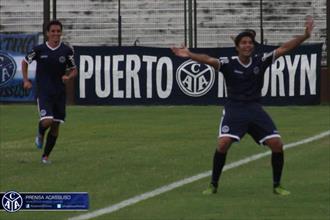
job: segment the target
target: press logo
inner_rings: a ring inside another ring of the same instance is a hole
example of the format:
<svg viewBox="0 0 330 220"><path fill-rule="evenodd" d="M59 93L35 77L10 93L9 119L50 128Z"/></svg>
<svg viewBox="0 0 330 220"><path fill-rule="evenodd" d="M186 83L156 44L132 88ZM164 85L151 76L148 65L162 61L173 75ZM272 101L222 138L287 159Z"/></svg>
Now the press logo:
<svg viewBox="0 0 330 220"><path fill-rule="evenodd" d="M176 75L176 79L180 89L184 93L189 96L195 97L199 97L205 95L212 87L214 83L215 79L215 74L214 70L210 65L200 64L192 60L188 60L181 65L177 70Z"/></svg>
<svg viewBox="0 0 330 220"><path fill-rule="evenodd" d="M23 204L23 200L22 196L18 193L14 191L9 191L4 194L2 198L2 205L4 209L8 212L15 212L21 209L21 208Z"/></svg>
<svg viewBox="0 0 330 220"><path fill-rule="evenodd" d="M7 54L0 52L0 87L1 87L8 83L14 76L16 72L16 63L12 57Z"/></svg>

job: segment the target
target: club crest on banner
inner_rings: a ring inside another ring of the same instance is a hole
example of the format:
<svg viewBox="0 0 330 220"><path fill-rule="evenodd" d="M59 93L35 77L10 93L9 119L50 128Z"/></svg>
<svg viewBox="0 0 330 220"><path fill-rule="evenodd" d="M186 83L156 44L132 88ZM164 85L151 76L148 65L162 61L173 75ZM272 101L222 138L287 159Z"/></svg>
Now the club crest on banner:
<svg viewBox="0 0 330 220"><path fill-rule="evenodd" d="M8 83L15 75L17 67L16 68L16 63L12 57L5 53L1 52L0 53L0 87L1 87Z"/></svg>
<svg viewBox="0 0 330 220"><path fill-rule="evenodd" d="M180 89L184 93L189 96L195 97L199 97L205 95L212 87L215 81L215 71L211 66L198 63L192 60L188 60L181 65L177 70L176 75L176 79Z"/></svg>

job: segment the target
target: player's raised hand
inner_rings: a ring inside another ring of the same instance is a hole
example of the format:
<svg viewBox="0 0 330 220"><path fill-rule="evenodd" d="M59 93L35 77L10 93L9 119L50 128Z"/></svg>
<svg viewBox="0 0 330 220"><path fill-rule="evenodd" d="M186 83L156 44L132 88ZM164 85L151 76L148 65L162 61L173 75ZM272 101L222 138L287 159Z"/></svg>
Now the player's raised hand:
<svg viewBox="0 0 330 220"><path fill-rule="evenodd" d="M182 47L171 47L172 52L176 55L180 57L185 57L183 58L190 57L190 52L188 48L186 46L182 45L180 46Z"/></svg>
<svg viewBox="0 0 330 220"><path fill-rule="evenodd" d="M308 39L310 37L314 27L314 21L312 16L307 16L305 24L305 35Z"/></svg>

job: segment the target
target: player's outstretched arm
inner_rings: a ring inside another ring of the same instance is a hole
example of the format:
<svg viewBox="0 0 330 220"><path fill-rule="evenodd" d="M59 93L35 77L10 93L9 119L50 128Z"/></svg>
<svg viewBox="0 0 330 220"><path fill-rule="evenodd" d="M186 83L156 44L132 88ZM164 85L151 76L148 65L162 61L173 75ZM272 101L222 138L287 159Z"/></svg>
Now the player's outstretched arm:
<svg viewBox="0 0 330 220"><path fill-rule="evenodd" d="M303 35L296 36L296 37L280 46L280 47L276 49L275 56L275 58L277 58L286 54L290 51L298 46L311 36L312 31L314 26L314 22L312 17L311 16L307 16L305 24L305 31Z"/></svg>
<svg viewBox="0 0 330 220"><path fill-rule="evenodd" d="M205 54L199 54L191 52L187 47L183 46L181 47L172 47L171 49L174 54L180 57L187 58L189 58L197 62L205 64L212 66L215 70L219 70L220 66L220 63L218 59L211 57Z"/></svg>

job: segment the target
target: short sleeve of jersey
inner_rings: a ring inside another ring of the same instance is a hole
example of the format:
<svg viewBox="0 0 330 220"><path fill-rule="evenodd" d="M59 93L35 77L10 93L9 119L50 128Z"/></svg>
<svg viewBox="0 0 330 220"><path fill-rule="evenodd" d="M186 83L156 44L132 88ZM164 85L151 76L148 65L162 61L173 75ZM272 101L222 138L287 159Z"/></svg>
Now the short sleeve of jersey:
<svg viewBox="0 0 330 220"><path fill-rule="evenodd" d="M68 46L69 50L69 52L67 56L68 56L67 59L67 68L69 69L76 68L75 62L74 59L74 51L73 47L67 44L66 45Z"/></svg>
<svg viewBox="0 0 330 220"><path fill-rule="evenodd" d="M263 64L264 63L267 67L268 66L274 63L275 59L275 50L272 51L267 53L262 54L261 60Z"/></svg>
<svg viewBox="0 0 330 220"><path fill-rule="evenodd" d="M229 64L229 60L226 56L225 58L220 58L219 61L220 67L219 71L223 73L226 73L226 70Z"/></svg>
<svg viewBox="0 0 330 220"><path fill-rule="evenodd" d="M32 51L28 52L29 53L25 56L24 60L29 64L31 64L35 59L36 61L37 55L37 49L35 48L33 48Z"/></svg>

